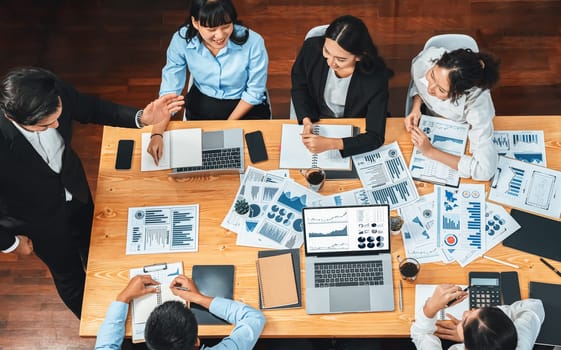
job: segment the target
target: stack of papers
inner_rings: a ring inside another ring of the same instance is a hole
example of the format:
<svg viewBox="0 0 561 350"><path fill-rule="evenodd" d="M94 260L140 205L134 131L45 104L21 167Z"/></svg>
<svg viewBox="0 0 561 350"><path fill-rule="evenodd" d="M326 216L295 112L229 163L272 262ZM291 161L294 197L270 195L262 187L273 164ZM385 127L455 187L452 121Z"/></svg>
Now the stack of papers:
<svg viewBox="0 0 561 350"><path fill-rule="evenodd" d="M502 206L485 201L484 185L463 184L457 189L439 186L435 186L435 192L421 197L420 200L411 205L399 209L399 213L403 219L402 236L407 256L415 258L422 263L441 261L447 263L456 261L463 267L481 256L521 227Z"/></svg>

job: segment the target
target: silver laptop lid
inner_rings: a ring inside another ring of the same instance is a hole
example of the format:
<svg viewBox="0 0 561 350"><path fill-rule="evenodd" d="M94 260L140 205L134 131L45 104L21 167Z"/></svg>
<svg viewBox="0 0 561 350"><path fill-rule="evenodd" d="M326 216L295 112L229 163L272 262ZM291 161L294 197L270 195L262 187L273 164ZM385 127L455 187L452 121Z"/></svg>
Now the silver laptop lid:
<svg viewBox="0 0 561 350"><path fill-rule="evenodd" d="M306 256L313 256L364 255L384 253L390 253L389 205L383 204L381 205L322 207L307 207L303 209L303 227Z"/></svg>

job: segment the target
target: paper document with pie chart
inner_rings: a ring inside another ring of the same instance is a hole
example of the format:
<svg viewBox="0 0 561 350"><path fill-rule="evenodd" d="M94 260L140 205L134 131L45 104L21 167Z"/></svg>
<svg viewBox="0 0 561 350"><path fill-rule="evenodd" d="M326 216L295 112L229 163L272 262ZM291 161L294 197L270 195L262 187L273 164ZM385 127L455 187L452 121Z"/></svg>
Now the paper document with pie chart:
<svg viewBox="0 0 561 350"><path fill-rule="evenodd" d="M485 229L485 187L481 184L462 184L458 189L435 185L437 212L437 244L439 248L451 250L475 250L483 252L486 250Z"/></svg>

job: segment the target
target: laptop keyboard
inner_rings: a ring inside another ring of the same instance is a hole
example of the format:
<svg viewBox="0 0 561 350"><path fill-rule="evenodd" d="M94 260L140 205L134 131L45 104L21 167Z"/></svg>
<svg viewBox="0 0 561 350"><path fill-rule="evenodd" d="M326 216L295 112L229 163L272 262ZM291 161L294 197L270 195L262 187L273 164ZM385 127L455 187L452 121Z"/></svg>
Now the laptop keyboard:
<svg viewBox="0 0 561 350"><path fill-rule="evenodd" d="M231 169L239 169L241 166L241 149L237 147L233 148L230 148L214 150L204 150L202 153L202 166L188 167L182 167L174 169L176 173L185 172L191 172L208 170Z"/></svg>
<svg viewBox="0 0 561 350"><path fill-rule="evenodd" d="M330 287L349 286L372 285L383 285L383 264L381 260L377 261L357 262L315 263L315 287Z"/></svg>

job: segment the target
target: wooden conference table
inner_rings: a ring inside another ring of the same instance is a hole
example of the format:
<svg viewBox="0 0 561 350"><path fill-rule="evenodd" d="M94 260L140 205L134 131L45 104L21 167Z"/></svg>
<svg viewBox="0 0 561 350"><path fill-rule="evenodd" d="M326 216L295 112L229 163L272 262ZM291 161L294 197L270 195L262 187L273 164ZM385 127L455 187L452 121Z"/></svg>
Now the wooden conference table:
<svg viewBox="0 0 561 350"><path fill-rule="evenodd" d="M105 127L103 137L89 260L80 332L80 336L95 336L109 305L127 283L130 269L156 263L183 261L184 271L189 276L193 264L235 264L235 279L234 298L258 308L258 294L256 268L257 248L236 246L236 233L223 229L220 224L228 211L239 186L239 175L226 175L187 179L179 181L168 178L165 171L140 173L141 133L151 129L140 130ZM263 337L408 337L411 323L414 319L414 299L415 283L403 282L404 310L399 312L397 283L400 278L396 259L397 255L405 256L401 236L391 236L392 247L395 307L393 312L331 314L327 315L308 315L304 308L264 311L267 321ZM180 253L137 255L125 255L128 207L198 204L200 209L199 244L197 253ZM265 121L233 121L171 122L170 128L199 127L206 131L239 127L246 133L256 130L263 131L269 160L256 165L261 169L270 170L278 168L282 124L295 122L287 120ZM521 130L542 129L545 133L548 167L561 171L561 116L495 117L494 125L496 130ZM522 298L528 297L528 281L560 283L559 277L541 263L536 256L498 245L487 253L487 255L519 265L518 269ZM422 284L453 283L466 285L469 271L506 271L514 269L483 259L478 259L463 269L456 263L446 265L442 263L423 264L416 282ZM412 145L403 125L403 118L389 118L386 130L386 144L397 140L407 163L411 157ZM135 139L134 156L131 170L115 170L114 165L118 139ZM361 187L360 180L327 181L320 193L325 195ZM230 333L232 326L199 326L199 336L224 336ZM364 128L364 119L330 120L323 123L352 124ZM420 195L433 192L432 184L416 182ZM303 177L295 170L291 170L291 176L303 185ZM305 279L304 259L302 260L301 273ZM245 165L251 165L246 150ZM125 332L130 335L130 321ZM561 264L551 261L560 270ZM305 285L302 294L305 306Z"/></svg>

